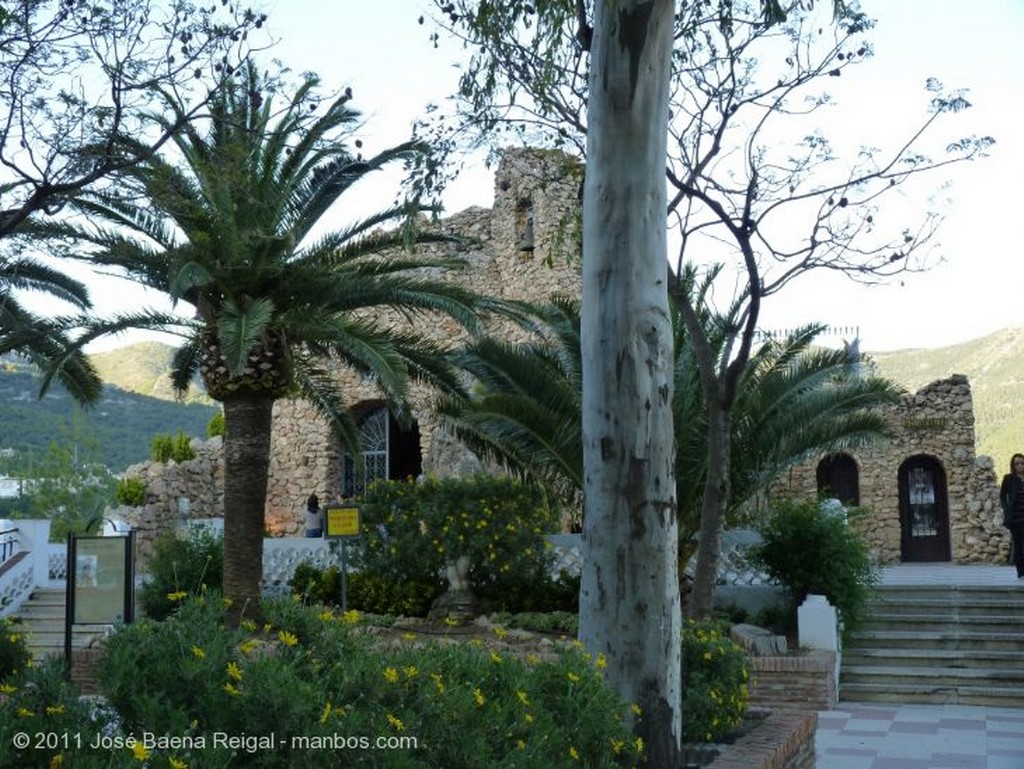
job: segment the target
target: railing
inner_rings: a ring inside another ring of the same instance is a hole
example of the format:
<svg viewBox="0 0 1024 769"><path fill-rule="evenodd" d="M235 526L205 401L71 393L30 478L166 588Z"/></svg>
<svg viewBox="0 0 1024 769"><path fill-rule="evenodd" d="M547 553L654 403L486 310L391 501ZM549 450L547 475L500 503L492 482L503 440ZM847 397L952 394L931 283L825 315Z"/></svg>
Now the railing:
<svg viewBox="0 0 1024 769"><path fill-rule="evenodd" d="M51 584L51 546L48 541L50 528L50 520L19 520L18 526L4 530L2 550L4 557L0 562L0 617L15 613L36 587Z"/></svg>
<svg viewBox="0 0 1024 769"><path fill-rule="evenodd" d="M16 536L19 530L15 527L6 529L0 531L0 566L16 553L17 541Z"/></svg>

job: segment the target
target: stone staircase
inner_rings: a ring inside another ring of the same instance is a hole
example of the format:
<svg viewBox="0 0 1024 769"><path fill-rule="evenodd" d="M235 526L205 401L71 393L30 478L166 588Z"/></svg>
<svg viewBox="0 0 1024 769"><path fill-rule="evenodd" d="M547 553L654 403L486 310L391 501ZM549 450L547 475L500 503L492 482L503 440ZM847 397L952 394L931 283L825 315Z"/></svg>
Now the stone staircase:
<svg viewBox="0 0 1024 769"><path fill-rule="evenodd" d="M43 657L53 655L63 657L64 653L65 623L65 590L62 586L54 588L37 588L16 612L15 616L20 622L34 661L40 661ZM87 647L93 639L106 633L110 625L75 625L72 637L72 647L75 649Z"/></svg>
<svg viewBox="0 0 1024 769"><path fill-rule="evenodd" d="M1024 707L1024 583L1009 585L879 585L870 607L868 619L843 650L839 698L843 701L980 705L998 707Z"/></svg>

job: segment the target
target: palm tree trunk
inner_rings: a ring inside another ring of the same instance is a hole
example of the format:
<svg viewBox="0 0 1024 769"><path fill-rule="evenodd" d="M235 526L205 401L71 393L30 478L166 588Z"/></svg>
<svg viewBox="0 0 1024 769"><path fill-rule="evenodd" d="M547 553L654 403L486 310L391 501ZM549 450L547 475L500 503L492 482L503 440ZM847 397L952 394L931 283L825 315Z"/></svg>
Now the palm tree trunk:
<svg viewBox="0 0 1024 769"><path fill-rule="evenodd" d="M267 476L269 467L273 398L263 394L242 393L223 399L225 419L224 451L225 461L224 526L224 557L223 580L224 595L229 601L229 621L236 623L244 617L257 617L260 613L265 504Z"/></svg>

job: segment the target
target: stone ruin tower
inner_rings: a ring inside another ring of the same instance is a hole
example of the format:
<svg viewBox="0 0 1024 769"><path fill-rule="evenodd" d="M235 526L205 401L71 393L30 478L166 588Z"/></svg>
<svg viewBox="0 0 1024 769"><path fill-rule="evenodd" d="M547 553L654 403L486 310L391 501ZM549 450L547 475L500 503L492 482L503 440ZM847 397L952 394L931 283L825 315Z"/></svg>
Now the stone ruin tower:
<svg viewBox="0 0 1024 769"><path fill-rule="evenodd" d="M422 253L455 252L469 264L466 269L452 274L452 280L482 293L503 298L541 301L555 295L580 296L582 163L559 151L527 149L506 149L495 173L493 209L473 207L426 226L467 239L465 244L433 244L417 247ZM311 492L326 500L359 492L367 480L343 452L336 437L307 402L281 400L275 405L266 513L267 531L282 536L299 531L299 509ZM360 423L367 471L372 478L408 478L429 472L441 475L470 473L482 468L476 458L445 434L431 410L432 392L419 385L411 395L413 426L405 429L390 416L375 385L340 365L334 369L344 383L349 407ZM457 346L466 336L451 320L439 318L417 319L417 331L439 342ZM489 331L515 340L523 333L510 323L495 323ZM395 324L406 322L396 317L380 319Z"/></svg>

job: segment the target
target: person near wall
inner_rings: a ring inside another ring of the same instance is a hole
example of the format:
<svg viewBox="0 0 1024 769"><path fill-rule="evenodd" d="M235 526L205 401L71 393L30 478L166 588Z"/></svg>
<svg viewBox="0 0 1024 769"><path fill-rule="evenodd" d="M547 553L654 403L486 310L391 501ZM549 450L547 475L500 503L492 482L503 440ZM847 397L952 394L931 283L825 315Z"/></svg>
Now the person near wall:
<svg viewBox="0 0 1024 769"><path fill-rule="evenodd" d="M311 494L308 499L303 509L303 518L305 533L305 537L316 538L322 537L323 533L323 525L324 515L323 510L319 505L319 501L316 494Z"/></svg>
<svg viewBox="0 0 1024 769"><path fill-rule="evenodd" d="M1003 512L1003 523L1011 531L1011 562L1015 565L1018 578L1024 578L1024 454L1014 453L1010 461L1010 472L1003 478L1000 491L1000 500Z"/></svg>

